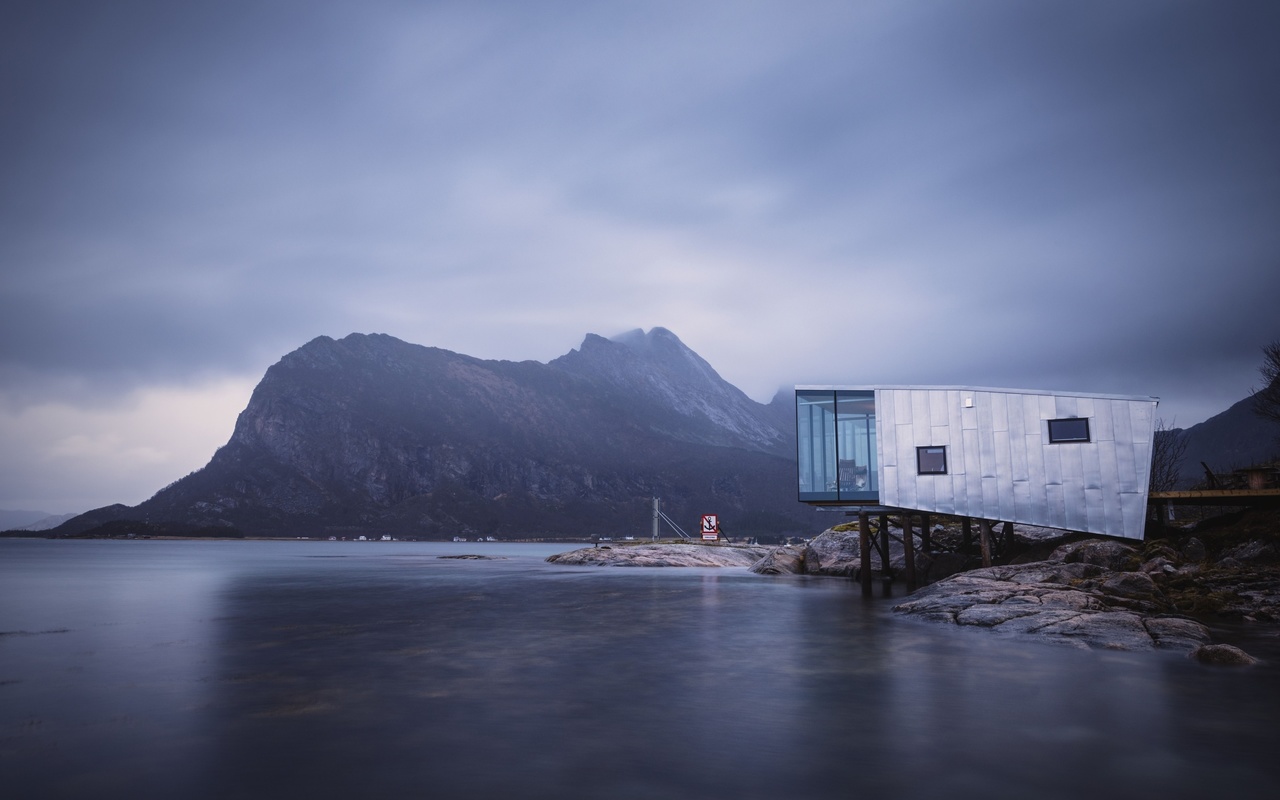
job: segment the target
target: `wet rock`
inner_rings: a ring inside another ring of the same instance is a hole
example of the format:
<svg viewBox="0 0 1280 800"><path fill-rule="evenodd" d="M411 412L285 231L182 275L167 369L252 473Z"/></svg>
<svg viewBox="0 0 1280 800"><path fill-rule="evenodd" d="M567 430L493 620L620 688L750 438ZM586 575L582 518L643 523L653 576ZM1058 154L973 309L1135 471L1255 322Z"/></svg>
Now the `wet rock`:
<svg viewBox="0 0 1280 800"><path fill-rule="evenodd" d="M550 563L574 566L636 566L659 567L750 567L768 554L772 548L759 546L704 545L692 543L688 544L655 544L621 545L610 548L584 548L554 555L545 560Z"/></svg>
<svg viewBox="0 0 1280 800"><path fill-rule="evenodd" d="M860 565L860 534L855 531L840 531L831 529L812 539L805 547L803 553L804 572L808 574L850 577L855 575ZM879 556L872 549L873 568L879 568Z"/></svg>
<svg viewBox="0 0 1280 800"><path fill-rule="evenodd" d="M1152 578L1144 572L1121 572L1108 577L1101 583L1099 590L1105 594L1113 597L1142 600L1150 602L1157 602L1163 599L1163 595Z"/></svg>
<svg viewBox="0 0 1280 800"><path fill-rule="evenodd" d="M1239 666L1252 665L1258 663L1257 659L1238 648L1228 644L1207 644L1197 648L1188 655L1200 663L1212 665Z"/></svg>
<svg viewBox="0 0 1280 800"><path fill-rule="evenodd" d="M1158 648L1188 651L1209 643L1209 635L1204 625L1188 619L1173 617L1149 618L1144 621L1144 625Z"/></svg>
<svg viewBox="0 0 1280 800"><path fill-rule="evenodd" d="M1095 565L1112 571L1125 571L1137 567L1139 563L1137 551L1133 547L1111 540L1088 539L1063 545L1056 549L1048 560L1069 563L1083 563Z"/></svg>
<svg viewBox="0 0 1280 800"><path fill-rule="evenodd" d="M1172 573L1177 571L1177 568L1173 562L1163 557L1156 557L1144 562L1141 567L1141 571L1145 573Z"/></svg>
<svg viewBox="0 0 1280 800"><path fill-rule="evenodd" d="M1169 607L1153 578L1142 572L1111 572L1093 563L1039 563L1000 566L963 572L926 587L893 608L897 612L928 620L985 628L999 633L1080 648L1131 650L1175 649L1188 651L1209 641L1208 629L1195 621L1173 617L1157 619L1146 615Z"/></svg>
<svg viewBox="0 0 1280 800"><path fill-rule="evenodd" d="M1049 639L1061 638L1081 642L1090 647L1117 650L1141 650L1154 649L1155 641L1147 631L1141 616L1135 613L1123 611L1104 611L1093 613L1081 613L1035 630L1037 637Z"/></svg>
<svg viewBox="0 0 1280 800"><path fill-rule="evenodd" d="M1205 560L1207 556L1207 552L1205 546L1201 540L1195 537L1190 537L1182 544L1181 549L1182 554L1185 560L1191 562L1200 562Z"/></svg>
<svg viewBox="0 0 1280 800"><path fill-rule="evenodd" d="M940 553L930 559L921 572L926 582L934 582L981 565L980 559L970 558L957 553Z"/></svg>
<svg viewBox="0 0 1280 800"><path fill-rule="evenodd" d="M1277 551L1274 543L1254 540L1236 546L1224 551L1218 563L1224 563L1230 559L1232 564L1277 560Z"/></svg>
<svg viewBox="0 0 1280 800"><path fill-rule="evenodd" d="M802 574L804 567L803 554L800 550L787 546L782 546L774 549L750 567L750 571L759 574L769 575L790 574Z"/></svg>

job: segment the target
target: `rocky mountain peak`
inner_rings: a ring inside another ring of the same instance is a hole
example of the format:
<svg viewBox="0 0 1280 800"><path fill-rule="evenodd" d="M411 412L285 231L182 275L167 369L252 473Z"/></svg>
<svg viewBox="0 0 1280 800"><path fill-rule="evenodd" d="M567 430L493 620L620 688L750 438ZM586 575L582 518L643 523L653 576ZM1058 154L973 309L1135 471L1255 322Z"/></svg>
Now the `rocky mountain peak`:
<svg viewBox="0 0 1280 800"><path fill-rule="evenodd" d="M699 424L696 438L714 443L781 452L789 450L788 437L776 424L775 416L725 380L704 360L668 329L656 327L646 333L638 329L608 339L594 334L587 335L580 348L550 362L549 366L591 382L605 384L614 392L672 412L686 422ZM681 436L677 426L668 428L668 432ZM707 422L715 433L708 438Z"/></svg>

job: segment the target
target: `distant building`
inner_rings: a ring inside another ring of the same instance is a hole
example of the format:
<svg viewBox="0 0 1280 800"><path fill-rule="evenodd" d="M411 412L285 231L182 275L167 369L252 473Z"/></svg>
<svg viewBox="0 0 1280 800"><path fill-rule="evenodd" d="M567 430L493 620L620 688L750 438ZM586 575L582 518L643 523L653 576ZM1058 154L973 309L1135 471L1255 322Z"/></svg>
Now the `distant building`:
<svg viewBox="0 0 1280 800"><path fill-rule="evenodd" d="M967 387L888 386L797 386L796 391L799 501L820 506L878 507L1004 521L1138 539L1144 536L1157 398Z"/></svg>

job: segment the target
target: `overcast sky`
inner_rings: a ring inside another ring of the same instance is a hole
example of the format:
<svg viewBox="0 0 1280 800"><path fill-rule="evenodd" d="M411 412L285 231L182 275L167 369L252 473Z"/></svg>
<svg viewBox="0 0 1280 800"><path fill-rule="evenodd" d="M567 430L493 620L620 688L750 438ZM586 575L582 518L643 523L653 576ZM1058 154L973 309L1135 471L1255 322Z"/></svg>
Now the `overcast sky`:
<svg viewBox="0 0 1280 800"><path fill-rule="evenodd" d="M116 502L134 504L209 461L268 365L318 335L379 332L484 358L547 361L578 346L585 334L666 326L757 401L796 383L958 384L1160 396L1159 416L1184 428L1223 410L1257 386L1262 344L1280 337L1280 3L1224 1L710 2L99 2L4 1L0 18L0 507L73 512Z"/></svg>

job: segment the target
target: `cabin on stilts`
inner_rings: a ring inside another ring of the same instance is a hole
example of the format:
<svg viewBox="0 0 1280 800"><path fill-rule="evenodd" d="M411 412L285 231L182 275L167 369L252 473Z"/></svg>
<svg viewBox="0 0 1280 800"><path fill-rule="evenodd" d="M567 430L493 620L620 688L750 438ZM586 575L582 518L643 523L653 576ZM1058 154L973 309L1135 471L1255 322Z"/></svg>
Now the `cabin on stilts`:
<svg viewBox="0 0 1280 800"><path fill-rule="evenodd" d="M1144 538L1157 399L1153 397L947 386L797 386L798 500L815 506L842 509L859 516L863 539L863 589L870 590L868 515L902 515L909 588L914 584L912 517L921 517L921 543L928 549L928 514L961 516L966 534L975 520L982 534L984 562L990 563L989 542L994 524L1004 523L1007 537L1014 522L1140 540Z"/></svg>

